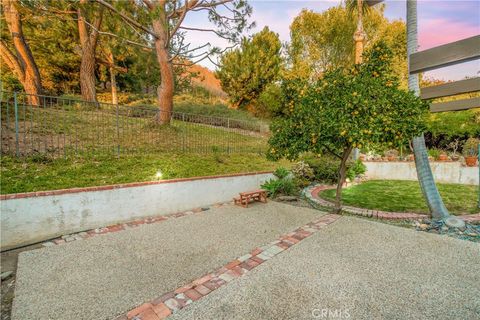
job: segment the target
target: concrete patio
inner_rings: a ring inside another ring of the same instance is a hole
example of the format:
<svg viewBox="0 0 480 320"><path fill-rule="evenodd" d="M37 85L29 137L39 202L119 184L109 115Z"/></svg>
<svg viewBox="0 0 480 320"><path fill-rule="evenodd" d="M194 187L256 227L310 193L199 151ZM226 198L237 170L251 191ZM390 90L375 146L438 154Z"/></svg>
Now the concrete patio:
<svg viewBox="0 0 480 320"><path fill-rule="evenodd" d="M350 217L342 217L335 222L322 228L284 251L173 314L171 319L320 319L337 314L354 319L472 319L480 317L480 245L474 243ZM200 215L193 215L52 247L22 253L19 258L13 316L14 320L37 319L113 319L118 315L182 286L279 237L322 216L321 211L270 202L266 205L256 204L246 209L230 206L210 210Z"/></svg>

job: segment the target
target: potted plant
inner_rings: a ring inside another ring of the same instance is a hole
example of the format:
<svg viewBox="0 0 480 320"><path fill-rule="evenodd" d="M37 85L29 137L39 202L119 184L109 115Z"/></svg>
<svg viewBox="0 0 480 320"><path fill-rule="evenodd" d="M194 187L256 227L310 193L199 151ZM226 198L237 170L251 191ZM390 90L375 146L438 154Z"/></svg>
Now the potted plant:
<svg viewBox="0 0 480 320"><path fill-rule="evenodd" d="M460 157L457 153L458 150L460 146L460 139L458 138L456 138L448 144L448 147L453 151L451 155L451 159L454 161L458 161Z"/></svg>
<svg viewBox="0 0 480 320"><path fill-rule="evenodd" d="M364 154L360 154L359 159L361 159L359 160L363 162L366 161L366 155Z"/></svg>
<svg viewBox="0 0 480 320"><path fill-rule="evenodd" d="M441 150L438 156L438 160L441 161L446 161L448 160L448 156L446 152L442 151Z"/></svg>
<svg viewBox="0 0 480 320"><path fill-rule="evenodd" d="M385 152L385 155L388 161L393 161L397 160L398 156L398 151L394 149L390 150L389 150Z"/></svg>
<svg viewBox="0 0 480 320"><path fill-rule="evenodd" d="M478 149L478 145L480 144L480 139L474 138L472 137L468 139L467 140L463 146L463 153L465 157L465 161L467 166L472 167L476 166Z"/></svg>

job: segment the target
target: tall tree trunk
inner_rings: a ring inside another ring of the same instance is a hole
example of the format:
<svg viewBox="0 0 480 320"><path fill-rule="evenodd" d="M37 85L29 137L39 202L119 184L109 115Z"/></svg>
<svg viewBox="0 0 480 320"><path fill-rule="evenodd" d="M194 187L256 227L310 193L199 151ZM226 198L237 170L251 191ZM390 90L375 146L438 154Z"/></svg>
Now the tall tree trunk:
<svg viewBox="0 0 480 320"><path fill-rule="evenodd" d="M336 213L340 213L341 209L341 205L342 187L346 180L346 164L350 155L352 148L353 147L349 146L346 149L345 147L342 157L339 170L339 176L337 184L336 192L335 205L335 211Z"/></svg>
<svg viewBox="0 0 480 320"><path fill-rule="evenodd" d="M82 53L80 69L80 84L82 99L88 101L97 102L96 97L96 89L95 66L96 61L95 58L95 50L88 44L84 44L82 47Z"/></svg>
<svg viewBox="0 0 480 320"><path fill-rule="evenodd" d="M159 112L156 119L159 124L169 124L171 118L173 107L174 79L173 67L170 59L170 55L167 46L167 33L164 27L165 24L164 17L160 17L153 22L153 30L159 36L155 41L155 47L157 59L159 64L161 77L160 84L157 89Z"/></svg>
<svg viewBox="0 0 480 320"><path fill-rule="evenodd" d="M96 61L95 56L99 33L99 29L102 22L104 6L103 6L98 10L94 21L89 28L87 27L86 16L84 10L84 6L88 4L88 0L81 0L79 8L77 10L79 35L82 53L80 69L80 85L82 98L87 101L96 102L96 90L95 67ZM90 27L90 32L87 31Z"/></svg>
<svg viewBox="0 0 480 320"><path fill-rule="evenodd" d="M9 30L12 36L13 43L16 53L15 55L2 41L0 48L0 51L2 58L7 66L14 72L19 80L22 84L26 93L30 95L28 99L31 105L40 105L40 98L38 95L42 94L42 86L40 74L32 53L24 37L21 19L19 12L14 1L10 0L4 0L3 3L5 19Z"/></svg>
<svg viewBox="0 0 480 320"><path fill-rule="evenodd" d="M421 187L422 192L426 201L433 218L438 220L447 218L449 217L449 213L443 202L436 186L430 165L428 159L428 155L423 134L422 135L413 139L413 146L418 179ZM407 0L407 52L408 58L417 51L417 0ZM409 73L408 82L409 90L414 91L417 96L420 94L418 74L410 75Z"/></svg>
<svg viewBox="0 0 480 320"><path fill-rule="evenodd" d="M366 35L363 28L363 0L357 0L357 5L358 19L356 32L354 34L353 38L355 42L355 55L354 64L361 64L363 60L363 56L364 46L366 39ZM359 153L359 148L355 148L353 154L353 159L357 161Z"/></svg>

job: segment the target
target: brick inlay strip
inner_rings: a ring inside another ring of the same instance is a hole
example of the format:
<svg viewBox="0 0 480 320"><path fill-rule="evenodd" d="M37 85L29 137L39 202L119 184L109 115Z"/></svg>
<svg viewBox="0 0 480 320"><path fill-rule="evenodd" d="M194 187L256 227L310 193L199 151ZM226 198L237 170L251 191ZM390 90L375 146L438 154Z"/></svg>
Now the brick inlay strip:
<svg viewBox="0 0 480 320"><path fill-rule="evenodd" d="M125 313L118 316L115 320L161 320L166 318L173 313L198 300L224 285L242 276L266 261L279 254L325 227L339 219L341 216L333 214L328 214L297 229L281 236L276 240L260 248L256 248L249 253L235 259L213 272L205 275L173 291L167 293L149 302L147 302Z"/></svg>
<svg viewBox="0 0 480 320"><path fill-rule="evenodd" d="M191 210L164 215L159 216L147 217L104 227L61 236L42 243L44 247L58 245L77 240L81 240L96 236L120 231L137 227L144 224L148 224L157 223L168 220L201 213L212 208L216 208L234 204L230 200L229 202L217 203L210 206L195 208Z"/></svg>
<svg viewBox="0 0 480 320"><path fill-rule="evenodd" d="M342 206L342 210L343 210L351 214L388 220L417 220L431 217L429 215L405 212L390 212L360 208L351 206ZM319 193L324 190L335 188L335 186L327 185L315 185L304 190L304 195L311 201L321 206L330 208L334 207L334 203L324 199L319 196ZM467 222L474 223L480 222L480 213L476 214L457 216L459 218Z"/></svg>

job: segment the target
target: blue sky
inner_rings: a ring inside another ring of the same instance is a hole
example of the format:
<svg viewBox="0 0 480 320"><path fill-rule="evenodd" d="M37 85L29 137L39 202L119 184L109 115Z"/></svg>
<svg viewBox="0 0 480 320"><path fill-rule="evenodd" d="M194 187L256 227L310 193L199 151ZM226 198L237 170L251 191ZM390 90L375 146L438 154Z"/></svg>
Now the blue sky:
<svg viewBox="0 0 480 320"><path fill-rule="evenodd" d="M480 34L480 0L471 0L467 1L457 0L418 0L419 37L419 50L426 49L453 41ZM250 20L256 22L257 26L250 33L257 32L265 26L278 33L282 41L289 41L289 27L294 18L304 8L319 12L339 4L340 0L297 1L287 0L252 0L248 2L254 9ZM469 76L479 75L480 67L480 60L428 72L427 75L438 79L451 80L457 80ZM400 19L405 20L406 10L405 0L385 0L385 15L389 20ZM202 44L209 42L213 45L223 47L228 46L226 42L209 33L192 32L188 36L188 40L195 44ZM193 12L186 16L185 26L210 26L206 16L200 13ZM206 60L200 64L214 70L214 65Z"/></svg>

